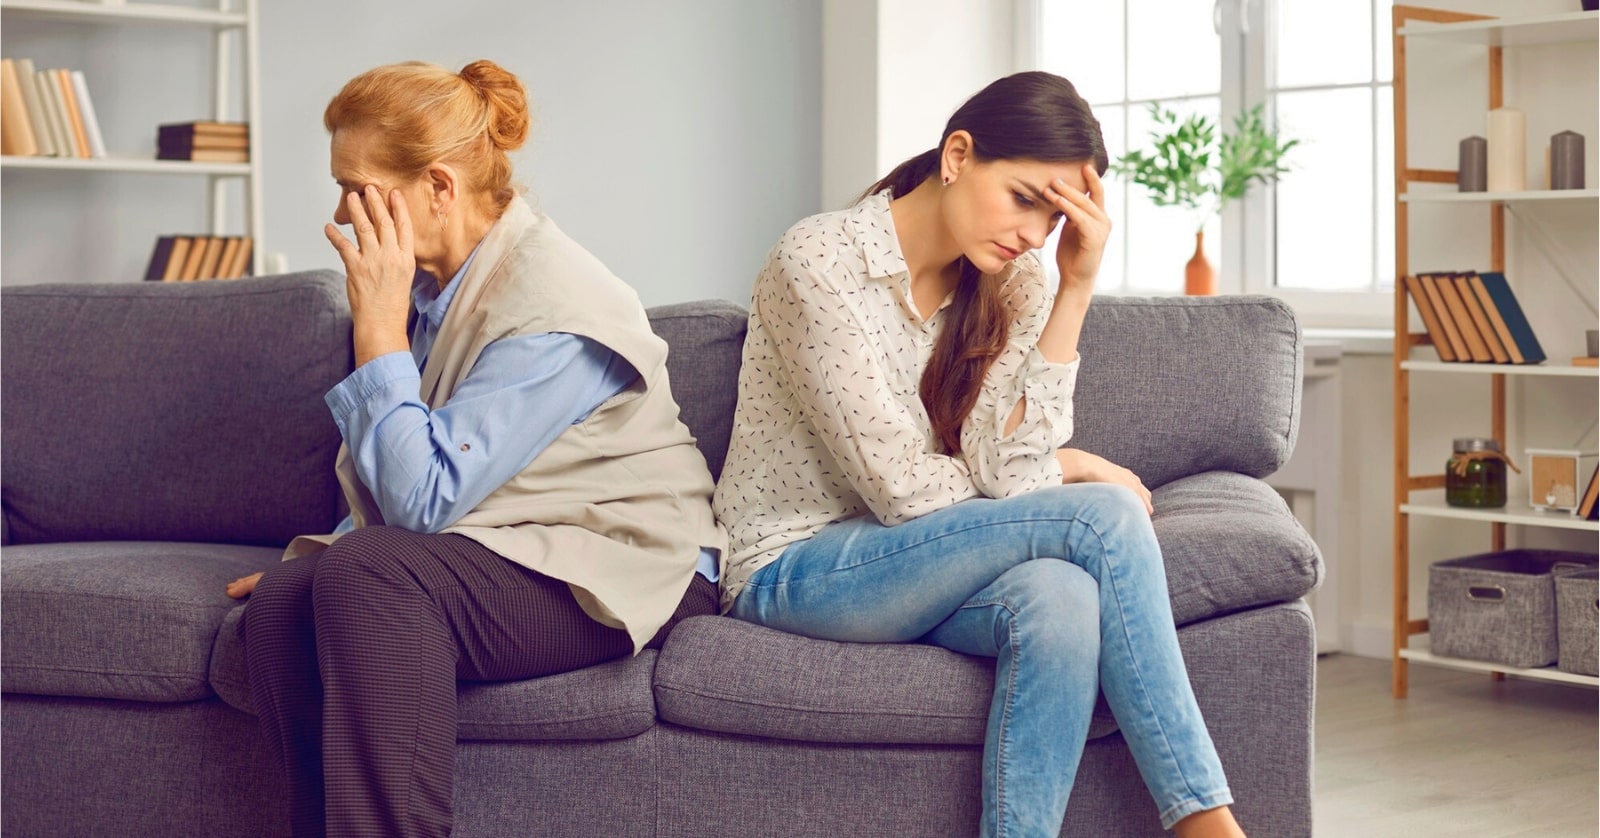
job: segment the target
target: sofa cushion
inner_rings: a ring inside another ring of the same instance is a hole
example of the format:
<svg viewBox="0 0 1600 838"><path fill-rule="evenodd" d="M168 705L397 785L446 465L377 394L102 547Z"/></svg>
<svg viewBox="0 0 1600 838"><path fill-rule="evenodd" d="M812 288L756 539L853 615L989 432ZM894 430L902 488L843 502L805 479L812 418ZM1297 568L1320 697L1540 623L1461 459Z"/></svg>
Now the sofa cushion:
<svg viewBox="0 0 1600 838"><path fill-rule="evenodd" d="M655 724L655 707L650 686L658 652L647 649L635 657L618 659L604 664L554 676L504 683L461 683L459 690L459 739L494 741L584 740L622 739L643 733ZM244 650L237 628L248 602L229 611L218 632L211 658L210 682L218 695L228 704L244 712L254 714Z"/></svg>
<svg viewBox="0 0 1600 838"><path fill-rule="evenodd" d="M349 317L341 275L325 271L226 282L16 286L0 289L0 453L6 465L0 483L8 536L14 544L71 541L156 540L281 545L298 534L329 531L337 522L338 485L332 469L340 438L322 399L352 368Z"/></svg>
<svg viewBox="0 0 1600 838"><path fill-rule="evenodd" d="M0 567L0 608L4 614L0 648L0 686L6 692L164 702L194 701L213 694L207 678L217 629L235 604L223 591L227 582L262 569L280 558L278 549L233 545L151 542L82 542L47 545L14 545L6 548Z"/></svg>
<svg viewBox="0 0 1600 838"><path fill-rule="evenodd" d="M655 671L656 704L662 721L709 731L803 741L842 743L977 745L983 741L994 676L993 659L967 656L930 645L845 643L801 637L730 618L706 616L683 621L668 637ZM1115 731L1115 722L1101 699L1089 734L1092 739Z"/></svg>
<svg viewBox="0 0 1600 838"><path fill-rule="evenodd" d="M1152 489L1184 475L1224 469L1262 478L1278 469L1292 453L1297 436L1302 382L1302 359L1297 322L1288 304L1268 296L1137 298L1099 296L1087 311L1080 342L1083 364L1076 383L1073 447L1092 451L1132 470Z"/></svg>
<svg viewBox="0 0 1600 838"><path fill-rule="evenodd" d="M653 330L669 344L667 367L672 390L681 412L681 418L693 434L714 478L720 477L731 432L737 393L738 379L748 315L745 309L726 301L701 301L653 308L647 311Z"/></svg>
<svg viewBox="0 0 1600 838"><path fill-rule="evenodd" d="M1178 625L1276 602L1293 601L1312 591L1321 582L1323 567L1319 549L1274 489L1257 479L1229 472L1207 472L1173 481L1153 491L1153 525L1163 553L1174 617Z"/></svg>

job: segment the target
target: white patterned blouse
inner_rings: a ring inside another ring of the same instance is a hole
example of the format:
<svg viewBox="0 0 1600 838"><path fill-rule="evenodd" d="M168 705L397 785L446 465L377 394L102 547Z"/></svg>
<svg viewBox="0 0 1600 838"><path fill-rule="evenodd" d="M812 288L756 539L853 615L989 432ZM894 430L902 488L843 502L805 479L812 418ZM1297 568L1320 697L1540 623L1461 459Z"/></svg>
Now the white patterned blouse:
<svg viewBox="0 0 1600 838"><path fill-rule="evenodd" d="M731 536L723 588L723 609L729 608L750 575L778 557L784 548L833 522L870 514L889 527L974 497L1005 498L1062 482L1056 451L1072 434L1072 395L1081 358L1066 364L1050 363L1035 349L1056 294L1033 252L1016 259L997 280L1011 315L1008 343L987 374L978 400L961 431L962 453L953 457L941 453L919 393L919 382L952 301L950 297L925 321L912 302L910 276L893 227L887 193L878 193L847 209L813 216L796 223L770 252L753 290L732 439L714 499L714 511ZM1022 423L1008 436L1003 428L1019 400L1027 398Z"/></svg>

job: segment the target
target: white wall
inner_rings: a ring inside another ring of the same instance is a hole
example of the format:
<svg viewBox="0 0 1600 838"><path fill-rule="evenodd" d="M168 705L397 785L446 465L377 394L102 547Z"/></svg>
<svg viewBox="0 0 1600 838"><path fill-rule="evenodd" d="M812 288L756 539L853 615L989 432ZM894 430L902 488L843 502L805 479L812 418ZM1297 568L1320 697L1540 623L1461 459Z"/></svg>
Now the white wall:
<svg viewBox="0 0 1600 838"><path fill-rule="evenodd" d="M648 305L716 296L744 303L767 249L792 222L820 209L821 4L788 0L609 0L591 3L462 1L449 6L412 0L328 2L265 0L259 2L267 251L284 253L292 270L339 266L321 231L337 196L327 170L327 139L319 121L325 103L349 77L378 64L417 58L456 68L475 58L492 58L523 78L534 104L535 126L531 141L515 160L534 203L638 290ZM141 275L156 235L203 228L199 185L151 176L6 171L0 282L121 281ZM113 146L153 148L155 123L196 118L209 103L209 38L141 26L114 30L6 19L4 54L86 69ZM93 247L63 246L63 240L93 242Z"/></svg>
<svg viewBox="0 0 1600 838"><path fill-rule="evenodd" d="M988 83L1014 70L1012 4L998 0L975 3L962 0L823 0L824 60L822 202L827 209L843 207L899 163L938 144L947 119L964 101Z"/></svg>

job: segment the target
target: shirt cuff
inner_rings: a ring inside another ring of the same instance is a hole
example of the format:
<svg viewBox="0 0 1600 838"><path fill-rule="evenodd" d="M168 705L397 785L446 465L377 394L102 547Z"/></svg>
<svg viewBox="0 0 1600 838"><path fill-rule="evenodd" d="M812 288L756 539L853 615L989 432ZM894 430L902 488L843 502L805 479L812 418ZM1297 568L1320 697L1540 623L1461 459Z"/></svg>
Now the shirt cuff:
<svg viewBox="0 0 1600 838"><path fill-rule="evenodd" d="M420 380L420 375L413 357L407 352L396 351L379 356L358 368L325 395L325 401L337 424L344 430L350 417L359 410L371 399L395 382L407 379Z"/></svg>

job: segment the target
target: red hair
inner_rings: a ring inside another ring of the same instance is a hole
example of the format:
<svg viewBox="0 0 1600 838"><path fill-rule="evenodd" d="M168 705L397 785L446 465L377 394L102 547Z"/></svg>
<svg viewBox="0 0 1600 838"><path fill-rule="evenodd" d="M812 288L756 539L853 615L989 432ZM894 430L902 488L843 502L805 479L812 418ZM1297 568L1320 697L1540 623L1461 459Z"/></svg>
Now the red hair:
<svg viewBox="0 0 1600 838"><path fill-rule="evenodd" d="M330 133L346 130L376 130L383 136L374 163L407 179L418 177L434 162L446 162L463 174L465 191L493 218L498 218L518 192L511 180L513 167L507 153L521 147L528 136L531 121L525 88L515 76L490 60L473 61L457 73L423 62L407 62L374 68L350 80L328 104L322 121Z"/></svg>

